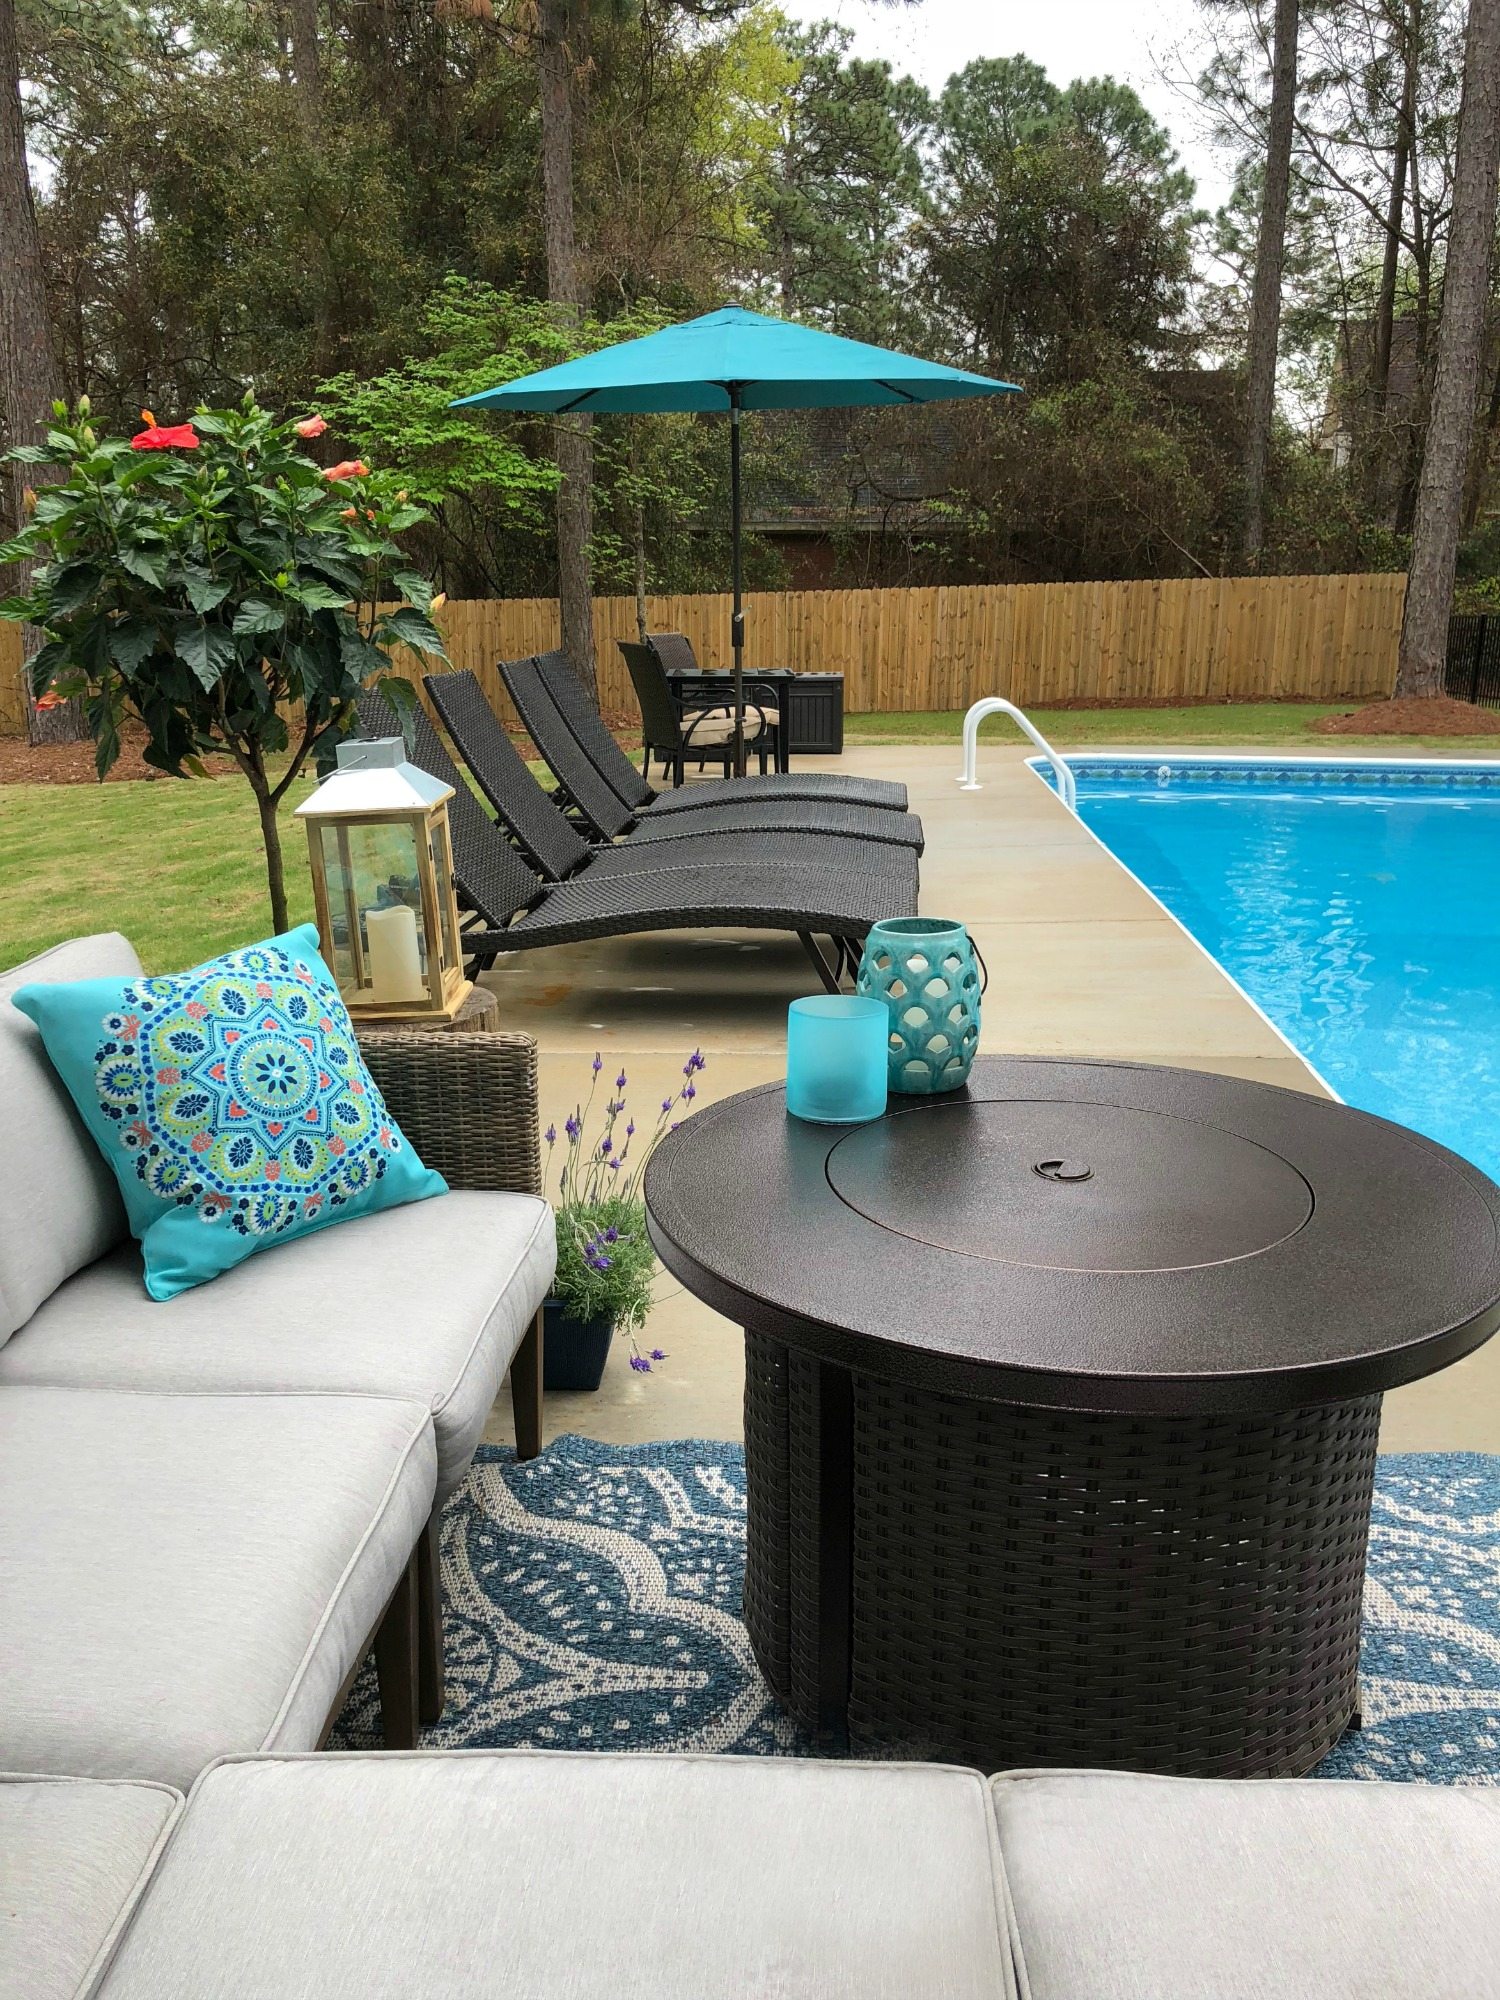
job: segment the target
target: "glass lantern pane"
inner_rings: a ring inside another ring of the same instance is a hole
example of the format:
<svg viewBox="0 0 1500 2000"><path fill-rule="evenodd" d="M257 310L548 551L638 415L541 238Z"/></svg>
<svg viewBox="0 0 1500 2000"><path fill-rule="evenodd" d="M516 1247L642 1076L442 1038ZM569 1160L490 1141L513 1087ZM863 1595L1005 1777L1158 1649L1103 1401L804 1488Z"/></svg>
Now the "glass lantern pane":
<svg viewBox="0 0 1500 2000"><path fill-rule="evenodd" d="M395 1006L423 1001L427 996L427 968L418 859L421 821L325 823L320 829L329 896L335 976L346 1000L350 1005Z"/></svg>
<svg viewBox="0 0 1500 2000"><path fill-rule="evenodd" d="M431 842L434 873L437 885L442 961L445 970L457 966L460 960L452 879L452 865L448 823L445 815L441 815L433 825Z"/></svg>

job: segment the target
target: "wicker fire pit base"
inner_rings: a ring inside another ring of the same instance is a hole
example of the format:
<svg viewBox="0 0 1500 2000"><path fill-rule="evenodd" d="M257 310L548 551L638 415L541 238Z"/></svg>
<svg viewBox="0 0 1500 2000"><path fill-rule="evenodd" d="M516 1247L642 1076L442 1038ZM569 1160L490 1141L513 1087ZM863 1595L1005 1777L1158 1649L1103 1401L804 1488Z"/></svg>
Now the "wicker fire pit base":
<svg viewBox="0 0 1500 2000"><path fill-rule="evenodd" d="M1216 1776L1289 1775L1315 1766L1356 1715L1361 1595L1381 1399L1376 1396L1273 1416L1116 1416L1040 1410L921 1392L837 1370L755 1334L747 1335L746 1445L750 1512L744 1613L758 1662L779 1699L803 1724L861 1747L994 1768L1056 1764ZM827 1618L825 1579L848 1616Z"/></svg>

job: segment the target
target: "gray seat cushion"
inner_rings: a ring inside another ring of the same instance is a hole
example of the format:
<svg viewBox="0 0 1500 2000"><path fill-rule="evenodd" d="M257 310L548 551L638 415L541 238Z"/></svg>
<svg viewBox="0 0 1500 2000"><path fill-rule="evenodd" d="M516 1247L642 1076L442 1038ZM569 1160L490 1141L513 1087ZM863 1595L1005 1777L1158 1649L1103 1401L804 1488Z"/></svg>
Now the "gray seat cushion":
<svg viewBox="0 0 1500 2000"><path fill-rule="evenodd" d="M177 1792L164 1786L0 1774L0 1994L19 2000L72 2000L86 1991L141 1890L183 1802Z"/></svg>
<svg viewBox="0 0 1500 2000"><path fill-rule="evenodd" d="M433 1500L436 1456L426 1403L357 1396L165 1395L6 1387L0 1404L0 1769L159 1780L186 1789L206 1763L230 1750L313 1747L416 1544Z"/></svg>
<svg viewBox="0 0 1500 2000"><path fill-rule="evenodd" d="M436 1199L360 1218L268 1250L210 1283L163 1303L144 1292L139 1255L133 1244L80 1273L55 1294L0 1354L0 1387L18 1383L181 1391L342 1391L417 1398L432 1408L437 1436L440 1498L461 1482L509 1363L551 1281L556 1250L551 1208L530 1196L456 1191Z"/></svg>
<svg viewBox="0 0 1500 2000"><path fill-rule="evenodd" d="M0 1345L66 1279L127 1235L126 1219L117 1184L47 1056L36 1026L11 1004L11 993L31 981L65 982L87 978L136 975L142 970L132 946L116 933L74 939L0 975L0 1161Z"/></svg>
<svg viewBox="0 0 1500 2000"><path fill-rule="evenodd" d="M1021 1773L998 1778L993 1789L1015 1938L1029 2000L1409 2000L1493 2000L1500 1992L1500 1790L1347 1781L1209 1781L1084 1772Z"/></svg>
<svg viewBox="0 0 1500 2000"><path fill-rule="evenodd" d="M997 1894L993 1833L982 1779L961 1770L744 1758L480 1752L230 1761L206 1774L102 1989L108 2000L439 2000L874 2000L1002 2000L1012 1994Z"/></svg>

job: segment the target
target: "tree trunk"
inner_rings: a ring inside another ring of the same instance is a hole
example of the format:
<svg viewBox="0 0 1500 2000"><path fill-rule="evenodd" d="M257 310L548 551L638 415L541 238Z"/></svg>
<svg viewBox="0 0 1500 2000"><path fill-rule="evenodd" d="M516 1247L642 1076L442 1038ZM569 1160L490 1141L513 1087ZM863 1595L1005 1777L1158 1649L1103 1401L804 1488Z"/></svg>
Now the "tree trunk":
<svg viewBox="0 0 1500 2000"><path fill-rule="evenodd" d="M310 136L318 130L322 112L321 83L319 67L319 33L318 0L289 0L292 68L301 119Z"/></svg>
<svg viewBox="0 0 1500 2000"><path fill-rule="evenodd" d="M1489 280L1494 248L1497 190L1500 186L1500 0L1470 0L1452 203L1433 389L1418 491L1396 687L1397 698L1430 695L1441 691L1464 496L1484 359Z"/></svg>
<svg viewBox="0 0 1500 2000"><path fill-rule="evenodd" d="M584 287L576 239L573 184L574 127L570 30L573 18L568 0L539 0L537 13L544 229L550 299L579 318L584 304ZM561 479L557 500L559 590L562 647L592 700L598 702L589 548L591 534L592 434L588 417L566 416L556 419L555 444Z"/></svg>
<svg viewBox="0 0 1500 2000"><path fill-rule="evenodd" d="M1244 511L1240 554L1246 570L1259 569L1264 545L1264 494L1271 443L1292 140L1295 120L1299 0L1276 0L1273 25L1272 88L1262 197L1247 344L1247 412L1243 465Z"/></svg>
<svg viewBox="0 0 1500 2000"><path fill-rule="evenodd" d="M1488 482L1496 437L1500 434L1500 351L1497 351L1485 416L1480 435L1472 452L1466 485L1460 538L1468 537L1477 527Z"/></svg>
<svg viewBox="0 0 1500 2000"><path fill-rule="evenodd" d="M55 384L42 256L26 156L14 0L0 0L0 437L4 447L41 442L47 425ZM42 637L33 627L23 629L23 671L28 737L32 743L80 741L88 737L80 704L70 701L42 711L32 701L27 663L40 648ZM24 521L26 488L54 477L47 469L7 463L0 495L5 537L19 530ZM17 564L8 581L10 591L20 595L28 588L31 564Z"/></svg>
<svg viewBox="0 0 1500 2000"><path fill-rule="evenodd" d="M1371 377L1372 396L1377 424L1382 420L1388 388L1394 323L1395 294L1397 285L1408 166L1415 123L1417 62L1421 30L1421 0L1410 0L1402 32L1403 86L1392 165L1390 194L1387 207L1381 281L1378 295Z"/></svg>
<svg viewBox="0 0 1500 2000"><path fill-rule="evenodd" d="M641 488L639 419L631 419L629 465L635 491L632 512L635 604L639 643L645 645L648 637L647 585L648 577L644 501Z"/></svg>
<svg viewBox="0 0 1500 2000"><path fill-rule="evenodd" d="M280 935L289 928L288 911L277 799L272 796L262 777L258 784L252 777L251 785L256 801L265 856L273 935Z"/></svg>

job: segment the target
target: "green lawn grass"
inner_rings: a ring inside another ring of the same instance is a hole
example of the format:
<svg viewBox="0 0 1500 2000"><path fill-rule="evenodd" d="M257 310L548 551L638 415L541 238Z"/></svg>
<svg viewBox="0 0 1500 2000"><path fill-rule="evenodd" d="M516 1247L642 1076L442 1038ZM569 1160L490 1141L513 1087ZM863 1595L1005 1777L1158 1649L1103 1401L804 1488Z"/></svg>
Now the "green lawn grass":
<svg viewBox="0 0 1500 2000"><path fill-rule="evenodd" d="M269 910L256 816L243 780L229 774L210 780L0 786L0 965L13 964L73 934L118 929L131 937L150 972L175 971L269 931ZM1316 736L1309 723L1341 707L1304 704L1234 704L1151 710L1032 711L1039 728L1062 746L1231 744L1336 751L1364 746L1396 754L1418 743L1463 755L1500 749L1500 735L1463 740ZM848 743L951 743L957 758L962 718L956 712L851 716L845 733ZM293 921L311 918L311 895L302 827L283 809L286 870ZM984 741L1014 737L1013 725L999 717L985 724ZM289 806L305 795L311 781L296 788Z"/></svg>
<svg viewBox="0 0 1500 2000"><path fill-rule="evenodd" d="M206 780L0 786L0 964L12 964L72 935L111 928L130 936L149 972L175 971L269 932L269 906L256 812L245 781L235 775ZM303 826L283 811L283 841L292 918L300 922L313 914ZM296 803L311 786L298 786L290 803Z"/></svg>
<svg viewBox="0 0 1500 2000"><path fill-rule="evenodd" d="M1444 749L1452 754L1487 753L1500 745L1500 711L1494 735L1460 739L1406 736L1331 736L1315 732L1311 725L1320 717L1348 713L1355 703L1219 703L1153 709L1066 710L1033 708L1026 711L1042 733L1061 747L1168 744L1187 745L1262 746L1320 750L1331 755L1348 748L1379 748L1395 754L1413 747ZM963 714L956 712L853 714L846 718L846 744L873 744L891 742L960 743ZM1020 733L1007 717L995 716L982 725L981 741L1020 740Z"/></svg>

